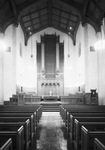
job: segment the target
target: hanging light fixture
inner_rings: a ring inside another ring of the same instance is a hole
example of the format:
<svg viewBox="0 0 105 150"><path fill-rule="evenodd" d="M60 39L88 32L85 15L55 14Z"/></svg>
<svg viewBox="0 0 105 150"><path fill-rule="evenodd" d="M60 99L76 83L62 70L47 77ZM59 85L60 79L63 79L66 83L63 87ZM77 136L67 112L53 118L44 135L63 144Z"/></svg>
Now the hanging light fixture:
<svg viewBox="0 0 105 150"><path fill-rule="evenodd" d="M69 34L68 37L68 57L70 57L69 48Z"/></svg>
<svg viewBox="0 0 105 150"><path fill-rule="evenodd" d="M33 58L32 47L32 35L31 38L31 58Z"/></svg>

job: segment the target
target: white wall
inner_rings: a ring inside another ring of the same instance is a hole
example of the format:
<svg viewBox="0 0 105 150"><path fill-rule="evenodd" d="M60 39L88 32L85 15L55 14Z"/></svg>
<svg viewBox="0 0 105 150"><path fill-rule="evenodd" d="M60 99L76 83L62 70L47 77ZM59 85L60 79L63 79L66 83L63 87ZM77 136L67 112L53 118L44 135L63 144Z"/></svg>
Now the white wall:
<svg viewBox="0 0 105 150"><path fill-rule="evenodd" d="M75 57L76 61L76 80L77 86L80 86L81 87L85 85L85 60L84 45L84 29L81 25L80 23L80 25L77 32L76 40L76 44L75 48L76 50L76 57L75 55L76 59ZM79 91L82 92L84 91Z"/></svg>
<svg viewBox="0 0 105 150"><path fill-rule="evenodd" d="M37 94L37 76L36 71L37 73L36 56L36 42L40 42L40 36L46 34L55 34L60 36L60 42L64 42L64 74L64 80L65 94L71 93L70 92L71 87L73 91L74 85L73 79L75 82L75 57L74 53L75 53L74 49L75 47L73 46L71 38L67 35L53 28L48 28L44 30L35 34L36 35L32 35L28 41L28 43L26 47L25 46L24 57L24 72L23 83L24 91L32 90L36 92ZM31 53L33 54L33 58L31 58ZM68 57L68 54L70 54L70 57ZM68 44L69 42L69 46ZM32 48L31 46L32 44ZM69 47L69 51L68 49Z"/></svg>
<svg viewBox="0 0 105 150"><path fill-rule="evenodd" d="M93 27L88 24L87 24L85 28L84 26L84 42L85 58L85 86L86 84L85 91L86 93L90 92L91 89L97 89L97 93L98 91L98 79L97 64L97 53L96 49L95 51L90 51L90 47L93 46L93 48L97 40L97 36L94 29L93 28Z"/></svg>
<svg viewBox="0 0 105 150"><path fill-rule="evenodd" d="M4 102L2 101L6 100L8 101L11 96L11 95L16 93L16 83L15 79L16 77L16 73L14 68L16 68L15 64L16 60L15 58L14 60L14 53L15 55L14 47L14 43L13 43L15 40L15 35L13 31L13 30L15 31L16 30L14 26L12 25L8 27L5 33L0 40L0 42L4 43L5 47L2 46L0 49L1 49L0 55L1 59L0 58L2 66L0 66L0 72L2 72L2 75L0 77L0 85L2 85L0 89L0 102ZM13 38L14 36L14 40L12 40Z"/></svg>
<svg viewBox="0 0 105 150"><path fill-rule="evenodd" d="M101 42L101 46L100 44L98 51L97 49L98 53L98 78L99 84L98 82L99 92L99 104L101 105L105 105L105 18L103 21L103 24L101 28L101 33L97 33L97 38L98 36L97 41L101 40L102 42L103 40L103 45Z"/></svg>
<svg viewBox="0 0 105 150"><path fill-rule="evenodd" d="M2 47L0 47L0 104L3 104L3 56ZM2 38L3 38L1 33L0 35L0 42L1 40L2 42ZM1 46L1 42L0 43Z"/></svg>
<svg viewBox="0 0 105 150"><path fill-rule="evenodd" d="M91 25L87 24L85 27L79 26L77 33L76 40L76 45L74 46L72 41L70 37L67 35L53 28L47 28L44 30L33 35L29 38L27 46L24 45L24 36L21 28L20 25L16 28L12 25L9 26L6 31L4 37L0 36L0 39L4 40L6 46L11 48L11 49L10 53L5 47L5 51L2 51L2 48L0 48L0 103L3 103L4 100L9 100L9 98L13 95L11 94L16 94L16 90L21 91L21 87L23 87L23 92L36 92L37 94L37 76L36 53L36 42L40 42L40 36L46 34L55 34L60 36L60 42L64 42L64 94L67 95L70 93L74 93L79 92L78 87L85 87L80 92L83 92L84 89L86 93L90 92L90 89L97 89L97 90L99 94L99 100L100 98L99 104L105 104L105 79L104 81L105 73L105 52L104 48L103 50L99 51L90 52L90 46L94 46L95 43L99 40L99 36L95 32L95 31ZM102 31L100 35L100 39L104 39L105 37L104 24L102 27ZM81 44L81 54L79 57L79 44ZM20 49L21 49L22 55L21 57L20 53ZM32 53L33 57L30 57Z"/></svg>
<svg viewBox="0 0 105 150"><path fill-rule="evenodd" d="M14 94L16 94L16 85L18 82L17 75L18 77L21 71L20 70L19 63L21 67L19 56L19 45L21 40L23 46L24 44L24 40L23 33L20 27L20 25L17 29L14 25L10 25L6 30L4 35L1 37L0 41L2 40L4 42L5 46L5 48L0 48L0 62L1 60L0 67L0 98L0 102L3 103L3 101L9 101L10 97Z"/></svg>

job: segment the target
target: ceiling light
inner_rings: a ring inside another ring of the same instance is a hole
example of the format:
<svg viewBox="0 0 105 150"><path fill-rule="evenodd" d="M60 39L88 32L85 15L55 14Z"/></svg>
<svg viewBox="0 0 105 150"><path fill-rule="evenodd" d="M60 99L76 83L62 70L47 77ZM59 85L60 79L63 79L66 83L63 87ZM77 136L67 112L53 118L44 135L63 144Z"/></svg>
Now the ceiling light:
<svg viewBox="0 0 105 150"><path fill-rule="evenodd" d="M72 29L71 25L69 29L72 30Z"/></svg>
<svg viewBox="0 0 105 150"><path fill-rule="evenodd" d="M72 33L68 32L69 35Z"/></svg>
<svg viewBox="0 0 105 150"><path fill-rule="evenodd" d="M30 36L32 33L33 32L30 32Z"/></svg>
<svg viewBox="0 0 105 150"><path fill-rule="evenodd" d="M28 27L28 30L30 30L30 27Z"/></svg>

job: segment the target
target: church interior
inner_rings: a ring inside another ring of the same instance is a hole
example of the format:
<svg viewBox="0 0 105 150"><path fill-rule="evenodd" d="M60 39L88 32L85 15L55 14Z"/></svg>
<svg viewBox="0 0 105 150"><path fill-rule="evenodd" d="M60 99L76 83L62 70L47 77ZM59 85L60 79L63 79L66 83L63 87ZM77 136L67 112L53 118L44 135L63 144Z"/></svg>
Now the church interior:
<svg viewBox="0 0 105 150"><path fill-rule="evenodd" d="M0 0L0 150L94 150L105 150L105 80L105 24L105 0L25 0Z"/></svg>

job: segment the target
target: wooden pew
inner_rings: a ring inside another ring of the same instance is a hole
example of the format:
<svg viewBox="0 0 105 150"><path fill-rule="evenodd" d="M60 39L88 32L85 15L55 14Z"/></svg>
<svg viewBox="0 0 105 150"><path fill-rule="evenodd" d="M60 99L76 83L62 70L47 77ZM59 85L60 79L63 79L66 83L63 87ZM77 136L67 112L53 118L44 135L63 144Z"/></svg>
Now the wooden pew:
<svg viewBox="0 0 105 150"><path fill-rule="evenodd" d="M77 112L73 113L68 113L67 118L67 122L66 126L68 134L70 131L70 123L73 118L74 120L74 116L75 118L78 117L89 117L90 116L97 117L101 116L99 117L104 117L105 116L105 112L93 112L95 113L91 112L83 112L85 113L81 112Z"/></svg>
<svg viewBox="0 0 105 150"><path fill-rule="evenodd" d="M75 117L82 117L95 116L93 117L102 116L100 117L104 116L103 117L105 116L105 112L99 112L95 111L97 112L91 112L93 111L88 112L86 109L84 112L70 112L72 113L68 112L67 113L66 126L67 128L69 126L70 122L71 115Z"/></svg>
<svg viewBox="0 0 105 150"><path fill-rule="evenodd" d="M76 113L84 112L82 113L88 112L92 112L90 113L97 112L105 112L105 106L97 106L83 105L60 105L60 113L65 123L66 123L67 119L67 112L71 114L72 113L78 112Z"/></svg>
<svg viewBox="0 0 105 150"><path fill-rule="evenodd" d="M87 127L86 129L83 125L82 127L81 132L81 150L93 150L94 148L94 139L97 138L104 138L105 140L105 131L89 131Z"/></svg>
<svg viewBox="0 0 105 150"><path fill-rule="evenodd" d="M6 124L0 124L0 132L3 131L7 132L10 131L18 131L21 127L23 130L21 134L21 137L20 137L22 141L21 140L20 146L21 144L21 149L24 149L25 150L25 143L26 145L25 141L26 143L24 136L24 130L23 125L21 126L17 124L18 125L14 124L11 123L11 124L6 123L8 124L4 123ZM17 139L14 140L13 138L12 141L16 142L12 144L15 144L16 146ZM17 136L17 138L18 138L18 137Z"/></svg>
<svg viewBox="0 0 105 150"><path fill-rule="evenodd" d="M6 111L10 110L13 111L11 110L15 111L13 110L18 111L22 111L27 110L29 112L30 111L34 111L40 107L42 105L30 105L32 106L28 105L21 106L13 105L15 106L9 105L0 105L0 111L6 110L4 111L8 110Z"/></svg>
<svg viewBox="0 0 105 150"><path fill-rule="evenodd" d="M101 137L97 138L99 139L95 138L94 143L94 150L105 150L105 140L102 136L102 139Z"/></svg>
<svg viewBox="0 0 105 150"><path fill-rule="evenodd" d="M0 150L12 150L12 140L13 139L9 138L2 139L4 138L0 139Z"/></svg>
<svg viewBox="0 0 105 150"><path fill-rule="evenodd" d="M80 150L81 148L81 127L84 126L87 128L88 126L88 129L93 131L97 130L98 131L102 131L103 130L104 132L105 128L105 122L81 122L76 119L75 118L74 129L74 150Z"/></svg>
<svg viewBox="0 0 105 150"><path fill-rule="evenodd" d="M20 113L25 112L25 113L27 112L30 113L28 112L32 113L36 113L36 125L38 123L40 118L42 114L42 105L26 106L10 106L0 105L0 112L8 112L6 113L11 112L22 112Z"/></svg>
<svg viewBox="0 0 105 150"><path fill-rule="evenodd" d="M32 116L30 117L0 117L0 121L3 122L25 122L28 118L30 121L30 137L31 143L31 147L32 149L34 142L35 144L35 135L33 129L33 120Z"/></svg>
<svg viewBox="0 0 105 150"><path fill-rule="evenodd" d="M74 120L76 119L82 122L82 121L85 122L104 122L105 121L105 117L101 116L103 117L99 116L95 117L97 116L93 117L95 116L90 116L84 117L74 116L70 115L70 134L69 132L71 140L74 140Z"/></svg>
<svg viewBox="0 0 105 150"><path fill-rule="evenodd" d="M22 112L1 112L0 115L0 117L25 117L26 119L26 117L30 119L30 124L31 122L30 127L31 125L30 130L32 131L30 131L32 134L32 138L30 139L34 139L34 140L33 142L31 143L36 143L34 141L35 141L36 137L36 126L37 128L36 123L36 115L35 111L33 116L33 114L29 112L30 113L26 112L22 113L24 112L20 113ZM32 127L33 125L33 129Z"/></svg>
<svg viewBox="0 0 105 150"><path fill-rule="evenodd" d="M83 116L76 116L70 115L70 133L68 133L73 135L74 129L74 120L76 119L82 122L82 121L85 122L95 122L99 121L100 122L104 122L105 121L105 117L103 115L102 117L97 115L97 117L93 115L94 116L89 116L83 117L85 116L81 117Z"/></svg>
<svg viewBox="0 0 105 150"><path fill-rule="evenodd" d="M25 150L29 150L31 145L30 132L30 123L28 118L25 122L0 122L0 129L3 128L3 130L10 129L13 127L13 128L17 127L15 128L19 127L18 128L21 126L25 127L24 128L24 146Z"/></svg>
<svg viewBox="0 0 105 150"><path fill-rule="evenodd" d="M24 129L22 125L19 129L10 131L6 130L8 131L0 131L0 139L11 138L12 140L12 149L15 150L13 149L18 150L24 150Z"/></svg>
<svg viewBox="0 0 105 150"><path fill-rule="evenodd" d="M33 129L35 133L36 131L36 125L37 127L36 122L36 112L33 113L29 112L14 112L16 111L12 112L8 112L2 111L4 112L0 112L0 117L28 117L29 118L30 117L34 119L32 119L33 121Z"/></svg>
<svg viewBox="0 0 105 150"><path fill-rule="evenodd" d="M77 119L82 122L82 121L85 122L105 122L105 117L91 117L93 116L87 117L74 117L71 115L72 116L70 126L70 131L69 135L70 141L72 148L74 145L74 119Z"/></svg>
<svg viewBox="0 0 105 150"><path fill-rule="evenodd" d="M96 110L99 111L103 112L104 111L105 113L105 105L101 105L95 106L97 105L93 106L95 105L60 105L61 109L63 107L64 108L68 111L70 112L74 112L78 111L79 112L83 111L83 112L87 109L88 112L93 111L91 112L96 112Z"/></svg>

